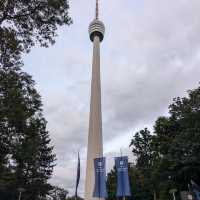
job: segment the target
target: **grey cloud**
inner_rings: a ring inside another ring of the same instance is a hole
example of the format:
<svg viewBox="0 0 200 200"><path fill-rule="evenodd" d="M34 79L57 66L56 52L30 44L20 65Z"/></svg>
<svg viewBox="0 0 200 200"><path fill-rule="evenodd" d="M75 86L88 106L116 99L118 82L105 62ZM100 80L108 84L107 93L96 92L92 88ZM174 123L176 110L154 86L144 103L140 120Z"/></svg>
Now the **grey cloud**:
<svg viewBox="0 0 200 200"><path fill-rule="evenodd" d="M106 155L108 159L108 171L113 165L113 157L118 154L121 147L125 148L124 152L129 155L130 159L134 160L128 147L131 136L137 129L148 126L150 127L159 115L166 115L168 106L171 102L173 97L186 95L186 90L196 87L199 81L200 67L200 25L199 20L200 0L179 0L175 1L145 0L138 1L126 0L121 1L117 0L102 0L100 14L106 25L106 35L102 45L102 94L104 143ZM93 15L94 0L83 1L71 1L71 13L74 19L74 24L70 27L60 29L56 45L48 49L42 49L36 48L25 58L26 70L32 74L37 83L37 87L43 97L45 116L48 121L48 125L58 159L53 178L51 182L61 185L68 189L73 193L75 181L77 151L80 149L82 157L82 176L79 193L83 194L88 122L91 69L92 46L88 37L88 25Z"/></svg>

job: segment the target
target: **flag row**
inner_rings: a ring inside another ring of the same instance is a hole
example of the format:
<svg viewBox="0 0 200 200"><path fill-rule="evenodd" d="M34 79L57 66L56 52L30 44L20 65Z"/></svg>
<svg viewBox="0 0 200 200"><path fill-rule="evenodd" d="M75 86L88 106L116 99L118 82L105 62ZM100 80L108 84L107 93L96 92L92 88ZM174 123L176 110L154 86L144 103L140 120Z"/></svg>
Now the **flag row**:
<svg viewBox="0 0 200 200"><path fill-rule="evenodd" d="M115 164L117 172L117 187L116 196L119 197L131 196L130 189L129 179L128 172L128 157L126 156L122 156L120 157L116 157L115 160ZM102 158L98 158L94 159L95 180L95 182L93 196L94 197L102 198L106 198L107 197L106 180L106 158L104 157L100 157Z"/></svg>

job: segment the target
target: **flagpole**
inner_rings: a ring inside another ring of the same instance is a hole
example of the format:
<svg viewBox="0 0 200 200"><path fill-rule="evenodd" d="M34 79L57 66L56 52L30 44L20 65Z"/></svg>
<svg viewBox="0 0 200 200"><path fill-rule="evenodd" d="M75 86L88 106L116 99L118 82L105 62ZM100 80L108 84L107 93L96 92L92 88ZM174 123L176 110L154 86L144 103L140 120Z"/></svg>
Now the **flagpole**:
<svg viewBox="0 0 200 200"><path fill-rule="evenodd" d="M78 157L77 170L76 184L75 193L75 200L79 199L77 198L78 194L78 187L80 179L80 151L78 151Z"/></svg>
<svg viewBox="0 0 200 200"><path fill-rule="evenodd" d="M19 200L21 200L21 192L20 190L19 196Z"/></svg>
<svg viewBox="0 0 200 200"><path fill-rule="evenodd" d="M174 200L176 200L175 193L176 192L173 192L173 196Z"/></svg>
<svg viewBox="0 0 200 200"><path fill-rule="evenodd" d="M121 159L123 155L122 151L122 148L120 148L120 153ZM123 200L126 200L126 198L127 197L123 196ZM124 192L123 190L123 194L124 196Z"/></svg>

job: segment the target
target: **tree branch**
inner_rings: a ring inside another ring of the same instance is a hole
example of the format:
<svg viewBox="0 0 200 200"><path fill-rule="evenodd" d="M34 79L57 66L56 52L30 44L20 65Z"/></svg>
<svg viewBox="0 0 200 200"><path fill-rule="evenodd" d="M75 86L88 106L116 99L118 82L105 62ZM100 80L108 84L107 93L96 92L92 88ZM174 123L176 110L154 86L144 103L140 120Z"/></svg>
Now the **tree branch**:
<svg viewBox="0 0 200 200"><path fill-rule="evenodd" d="M42 7L43 7L41 3L40 3L31 10L26 12L25 13L21 11L21 14L17 14L12 16L10 15L8 15L9 7L10 9L9 5L10 7L9 1L8 3L5 10L3 14L3 16L0 20L0 25L1 25L3 21L7 19L8 20L18 19L22 17L27 17L33 14L38 10L42 9Z"/></svg>
<svg viewBox="0 0 200 200"><path fill-rule="evenodd" d="M37 6L30 11L28 12L27 10L27 12L23 14L19 14L12 16L9 17L9 19L15 19L23 17L27 17L35 13L36 11L41 9L42 8L42 4L39 3Z"/></svg>
<svg viewBox="0 0 200 200"><path fill-rule="evenodd" d="M7 5L6 5L4 10L3 13L2 18L0 20L0 26L2 24L5 19L6 21L6 19L8 16L8 12L10 8L11 2L11 0L7 0Z"/></svg>

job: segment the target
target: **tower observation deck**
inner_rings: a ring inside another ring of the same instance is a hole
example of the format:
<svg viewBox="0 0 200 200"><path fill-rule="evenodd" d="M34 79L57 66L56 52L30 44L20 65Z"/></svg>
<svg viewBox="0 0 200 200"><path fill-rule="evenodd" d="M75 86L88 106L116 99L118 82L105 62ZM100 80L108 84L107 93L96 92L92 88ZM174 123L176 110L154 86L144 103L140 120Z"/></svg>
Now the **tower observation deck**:
<svg viewBox="0 0 200 200"><path fill-rule="evenodd" d="M103 23L99 19L99 2L100 1L96 0L96 6L95 19L90 23L89 28L89 33L90 39L93 43L93 52L92 69L91 92L90 106L89 127L88 139L87 152L87 164L86 169L85 192L85 200L92 200L97 199L93 197L94 183L95 180L94 175L94 158L103 157L103 149L102 126L102 122L101 99L101 89L100 66L100 44L103 40L105 31L105 27Z"/></svg>

